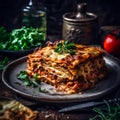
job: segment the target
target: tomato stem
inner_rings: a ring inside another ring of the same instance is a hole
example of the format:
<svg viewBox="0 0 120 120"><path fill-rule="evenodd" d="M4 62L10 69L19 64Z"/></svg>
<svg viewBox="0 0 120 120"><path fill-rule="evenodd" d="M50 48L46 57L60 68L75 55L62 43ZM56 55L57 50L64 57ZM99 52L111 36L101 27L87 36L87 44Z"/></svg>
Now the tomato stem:
<svg viewBox="0 0 120 120"><path fill-rule="evenodd" d="M115 30L108 33L111 34L111 35L116 37L116 39L119 39L120 37L120 29L117 30Z"/></svg>

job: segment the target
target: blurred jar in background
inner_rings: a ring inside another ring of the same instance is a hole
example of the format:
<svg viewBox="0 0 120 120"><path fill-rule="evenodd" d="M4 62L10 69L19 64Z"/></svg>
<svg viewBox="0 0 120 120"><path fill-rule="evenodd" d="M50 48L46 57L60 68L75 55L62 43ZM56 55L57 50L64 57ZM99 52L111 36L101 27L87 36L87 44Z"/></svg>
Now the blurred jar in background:
<svg viewBox="0 0 120 120"><path fill-rule="evenodd" d="M82 3L75 6L77 7L77 11L75 12L69 12L64 14L63 17L63 39L72 41L78 44L91 45L98 44L99 42L98 31L99 29L98 16L95 14L87 12L87 3Z"/></svg>
<svg viewBox="0 0 120 120"><path fill-rule="evenodd" d="M28 4L29 5L24 6L22 10L22 19L21 23L22 21L22 26L30 27L39 28L40 32L44 34L44 40L46 40L47 32L47 18L46 11L46 7L44 6L43 5L39 0L30 0Z"/></svg>

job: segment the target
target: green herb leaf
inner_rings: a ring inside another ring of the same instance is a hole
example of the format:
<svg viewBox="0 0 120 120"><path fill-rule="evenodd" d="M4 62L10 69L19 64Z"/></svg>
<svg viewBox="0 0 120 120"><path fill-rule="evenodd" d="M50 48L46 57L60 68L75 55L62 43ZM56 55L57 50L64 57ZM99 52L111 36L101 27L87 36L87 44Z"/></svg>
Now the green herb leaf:
<svg viewBox="0 0 120 120"><path fill-rule="evenodd" d="M67 53L72 54L70 55L74 55L76 53L72 50L76 49L76 47L74 43L71 43L67 40L65 41L62 43L62 42L57 44L57 46L54 51L60 54Z"/></svg>
<svg viewBox="0 0 120 120"><path fill-rule="evenodd" d="M0 60L0 70L3 70L5 67L9 62L9 58L8 57L4 57L6 58Z"/></svg>
<svg viewBox="0 0 120 120"><path fill-rule="evenodd" d="M27 86L31 86L31 82L30 81L25 79L24 81L24 85Z"/></svg>
<svg viewBox="0 0 120 120"><path fill-rule="evenodd" d="M39 92L42 92L41 87L38 88Z"/></svg>
<svg viewBox="0 0 120 120"><path fill-rule="evenodd" d="M40 74L36 74L32 77L35 79L34 81L39 84L41 84L41 82L38 77L40 77Z"/></svg>
<svg viewBox="0 0 120 120"><path fill-rule="evenodd" d="M41 88L40 84L41 86L41 82L38 77L40 77L40 74L36 74L32 77L29 77L29 76L26 71L20 71L17 76L17 78L23 81L23 83L25 86L29 86L33 88L38 87L40 92L41 91L40 88Z"/></svg>
<svg viewBox="0 0 120 120"><path fill-rule="evenodd" d="M20 72L17 77L19 79L24 80L28 79L28 76L26 71L20 71Z"/></svg>

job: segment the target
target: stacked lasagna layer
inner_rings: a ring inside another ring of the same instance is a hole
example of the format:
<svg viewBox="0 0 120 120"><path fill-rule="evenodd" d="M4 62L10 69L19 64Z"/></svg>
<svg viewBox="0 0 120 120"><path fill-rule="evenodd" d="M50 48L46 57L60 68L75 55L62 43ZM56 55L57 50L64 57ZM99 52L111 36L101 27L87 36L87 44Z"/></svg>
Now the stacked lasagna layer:
<svg viewBox="0 0 120 120"><path fill-rule="evenodd" d="M56 90L67 94L71 94L75 93L80 92L83 90L91 88L95 86L95 84L98 80L103 78L106 74L106 69L105 62L103 58L104 52L98 47L87 46L76 44L75 45L75 49L73 49L73 52L76 54L71 54L67 52L61 53L59 53L55 52L56 46L57 48L58 42L55 43L49 43L46 47L38 49L33 53L29 55L28 54L27 66L27 70L26 68L27 73L31 76L35 76L33 75L38 74L40 75L40 81L42 81L50 84L54 86ZM65 41L61 41L59 42L63 43Z"/></svg>

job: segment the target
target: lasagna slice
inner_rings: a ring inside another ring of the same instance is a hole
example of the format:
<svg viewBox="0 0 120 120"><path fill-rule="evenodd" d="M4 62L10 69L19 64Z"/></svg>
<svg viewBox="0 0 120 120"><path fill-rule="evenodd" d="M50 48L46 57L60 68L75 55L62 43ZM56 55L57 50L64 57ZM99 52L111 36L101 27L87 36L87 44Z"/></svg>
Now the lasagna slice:
<svg viewBox="0 0 120 120"><path fill-rule="evenodd" d="M70 94L77 93L90 88L94 87L96 82L101 79L106 75L106 69L105 62L103 58L104 53L103 50L98 47L88 46L76 44L74 44L74 48L72 49L68 49L64 48L64 45L65 41L61 41L53 43L48 43L46 47L38 49L39 50L34 51L34 53L28 55L27 64L27 70L26 68L27 73L31 76L35 76L33 75L37 74L41 75L39 77L40 81L53 85L57 91L62 92L66 94ZM70 46L70 42L67 47L69 48Z"/></svg>

